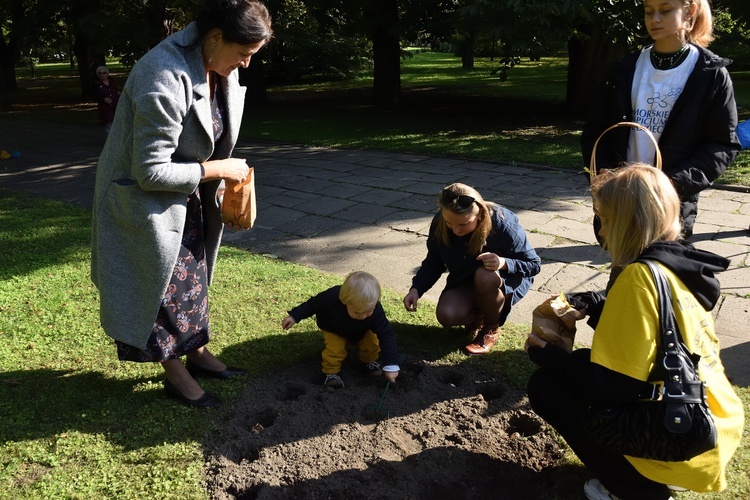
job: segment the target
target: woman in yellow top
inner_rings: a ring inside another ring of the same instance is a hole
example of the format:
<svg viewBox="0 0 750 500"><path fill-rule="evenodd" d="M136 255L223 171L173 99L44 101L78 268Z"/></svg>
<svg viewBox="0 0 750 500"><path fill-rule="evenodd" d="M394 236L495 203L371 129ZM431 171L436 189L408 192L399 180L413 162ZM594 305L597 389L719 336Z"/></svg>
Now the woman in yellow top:
<svg viewBox="0 0 750 500"><path fill-rule="evenodd" d="M612 259L612 267L623 268L608 292L601 316L596 326L591 349L578 349L570 353L530 333L527 344L528 355L540 367L529 380L528 393L532 409L559 432L595 478L585 482L584 493L588 499L670 499L672 490L720 491L726 488L726 466L739 444L744 421L743 408L724 372L711 312L720 295L720 286L713 274L727 269L730 261L720 256L693 248L689 243L676 241L680 232L680 201L666 174L643 163L617 170L604 172L593 180L591 188L595 212L602 220L601 234ZM658 294L648 267L637 259L656 261L669 281L676 319L687 349L699 355L698 373L707 386L707 397L718 435L718 444L716 448L683 462L668 462L625 456L598 441L587 425L590 408L605 408L636 400L657 359L657 343L659 336Z"/></svg>

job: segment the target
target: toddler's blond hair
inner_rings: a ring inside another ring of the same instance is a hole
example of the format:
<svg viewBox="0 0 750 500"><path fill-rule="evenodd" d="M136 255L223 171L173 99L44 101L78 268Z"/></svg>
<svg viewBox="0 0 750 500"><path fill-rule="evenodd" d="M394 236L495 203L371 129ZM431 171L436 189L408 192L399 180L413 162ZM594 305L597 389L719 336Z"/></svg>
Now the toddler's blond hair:
<svg viewBox="0 0 750 500"><path fill-rule="evenodd" d="M339 294L339 298L343 304L349 306L357 312L363 312L373 309L380 299L381 289L378 280L372 275L363 271L356 271L348 274L345 279Z"/></svg>

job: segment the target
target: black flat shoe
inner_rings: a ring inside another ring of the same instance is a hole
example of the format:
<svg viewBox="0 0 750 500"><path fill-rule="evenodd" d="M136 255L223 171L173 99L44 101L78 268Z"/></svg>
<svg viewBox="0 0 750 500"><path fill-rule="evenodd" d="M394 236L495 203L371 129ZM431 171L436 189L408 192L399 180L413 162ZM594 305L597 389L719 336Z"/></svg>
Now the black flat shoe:
<svg viewBox="0 0 750 500"><path fill-rule="evenodd" d="M200 377L222 379L227 379L238 376L243 376L247 374L246 370L237 367L227 366L223 371L214 371L203 368L193 363L188 360L185 365L189 373L194 377Z"/></svg>
<svg viewBox="0 0 750 500"><path fill-rule="evenodd" d="M189 399L177 390L168 379L165 379L164 384L164 388L167 396L181 403L191 407L204 408L215 408L221 406L222 402L218 397L205 391L203 396L195 400Z"/></svg>

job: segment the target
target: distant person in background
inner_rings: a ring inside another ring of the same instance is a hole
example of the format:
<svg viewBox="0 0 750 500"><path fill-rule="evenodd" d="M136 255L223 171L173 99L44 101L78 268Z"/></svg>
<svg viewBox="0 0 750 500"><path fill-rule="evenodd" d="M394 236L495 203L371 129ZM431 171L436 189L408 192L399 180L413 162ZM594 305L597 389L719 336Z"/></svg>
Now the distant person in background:
<svg viewBox="0 0 750 500"><path fill-rule="evenodd" d="M245 370L228 366L206 349L210 338L208 291L222 237L223 227L217 193L222 181L243 182L251 172L244 159L232 157L243 116L245 89L239 85L237 68L246 68L252 58L272 37L270 14L262 2L251 0L208 0L196 20L143 55L134 66L123 89L120 107L98 162L92 220L92 279L100 293L100 320L105 333L114 339L120 361L159 362L167 375L164 384L166 395L190 407L217 407L222 401L203 390L194 377L228 378L245 374Z"/></svg>
<svg viewBox="0 0 750 500"><path fill-rule="evenodd" d="M726 67L731 62L705 49L712 40L712 16L708 0L644 0L644 24L654 43L630 54L613 66L603 82L599 97L591 107L591 117L583 129L582 144L585 165L589 166L595 141L604 130L615 123L625 121L637 122L650 130L657 140L663 159L663 170L674 184L681 202L682 237L686 239L692 235L700 192L709 187L734 160L741 147L735 131L738 119L732 83ZM631 128L620 128L608 132L597 146L596 165L598 170L617 167L624 163L640 162L655 165L655 149L647 135ZM598 234L599 222L596 218L594 232Z"/></svg>
<svg viewBox="0 0 750 500"><path fill-rule="evenodd" d="M416 311L419 298L432 287L447 269L448 273L446 285L440 296L436 311L437 320L445 327L463 326L475 339L464 348L469 355L487 354L498 340L500 327L504 324L513 305L523 298L530 289L535 275L540 272L541 261L528 239L516 215L509 209L486 200L472 187L457 182L444 188L438 199L439 210L431 224L427 241L427 255L413 279L411 288L403 300L406 311Z"/></svg>
<svg viewBox="0 0 750 500"><path fill-rule="evenodd" d="M100 66L96 68L96 77L95 82L98 94L98 110L100 121L105 130L105 134L108 135L114 119L115 112L119 99L119 92L115 80L110 74L107 66Z"/></svg>

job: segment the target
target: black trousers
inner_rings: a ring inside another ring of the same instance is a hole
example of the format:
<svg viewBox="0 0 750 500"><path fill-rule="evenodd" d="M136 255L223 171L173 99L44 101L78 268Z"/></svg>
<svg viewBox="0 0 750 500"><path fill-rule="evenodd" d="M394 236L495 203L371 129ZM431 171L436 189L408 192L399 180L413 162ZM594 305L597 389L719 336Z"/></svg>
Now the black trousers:
<svg viewBox="0 0 750 500"><path fill-rule="evenodd" d="M528 396L533 410L560 434L582 462L603 485L614 495L624 500L655 500L670 499L671 493L667 486L650 480L641 475L620 453L598 443L586 427L588 409L576 403L577 398L571 389L571 382L557 372L539 367L531 376L528 383Z"/></svg>
<svg viewBox="0 0 750 500"><path fill-rule="evenodd" d="M681 201L680 206L680 219L682 227L682 239L686 240L692 236L697 214L697 196L695 201Z"/></svg>

